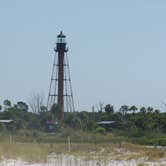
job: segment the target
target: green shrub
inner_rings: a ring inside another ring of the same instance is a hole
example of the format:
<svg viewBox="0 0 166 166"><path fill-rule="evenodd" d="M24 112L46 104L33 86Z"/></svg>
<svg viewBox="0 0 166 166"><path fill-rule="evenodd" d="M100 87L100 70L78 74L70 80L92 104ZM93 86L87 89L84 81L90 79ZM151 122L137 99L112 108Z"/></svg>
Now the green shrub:
<svg viewBox="0 0 166 166"><path fill-rule="evenodd" d="M97 127L95 131L96 133L105 134L106 132L105 128L101 127Z"/></svg>
<svg viewBox="0 0 166 166"><path fill-rule="evenodd" d="M164 146L166 146L166 138L162 138L158 139L158 141L159 145Z"/></svg>
<svg viewBox="0 0 166 166"><path fill-rule="evenodd" d="M153 139L150 141L152 145L155 145L166 146L166 138L155 138L157 139Z"/></svg>

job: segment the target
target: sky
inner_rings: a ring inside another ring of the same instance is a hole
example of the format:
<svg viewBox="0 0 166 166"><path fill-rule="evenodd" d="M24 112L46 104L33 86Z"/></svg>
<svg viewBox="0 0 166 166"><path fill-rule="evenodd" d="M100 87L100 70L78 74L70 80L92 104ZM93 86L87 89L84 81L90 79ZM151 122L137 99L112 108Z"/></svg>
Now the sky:
<svg viewBox="0 0 166 166"><path fill-rule="evenodd" d="M111 104L118 108L122 105L135 105L139 107L143 105L163 109L163 102L166 102L166 39L166 0L81 0L21 0L0 0L0 96L0 105L5 99L9 99L13 102L22 101L28 102L33 94L42 94L47 99L54 53L54 49L57 35L62 29L67 37L67 44L69 48L69 59L75 104L77 110L90 110L93 104L97 108L100 102L106 104Z"/></svg>

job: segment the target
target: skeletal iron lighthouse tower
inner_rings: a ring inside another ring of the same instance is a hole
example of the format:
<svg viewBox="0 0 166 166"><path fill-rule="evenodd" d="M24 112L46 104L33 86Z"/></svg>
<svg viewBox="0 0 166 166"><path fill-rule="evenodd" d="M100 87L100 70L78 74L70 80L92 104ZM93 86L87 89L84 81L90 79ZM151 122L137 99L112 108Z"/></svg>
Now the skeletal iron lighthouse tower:
<svg viewBox="0 0 166 166"><path fill-rule="evenodd" d="M49 111L53 105L56 104L60 110L61 112L61 118L62 120L64 116L64 112L73 112L75 111L74 104L72 88L71 80L70 75L69 65L68 56L67 54L68 50L66 47L66 40L65 42L66 37L61 31L59 35L57 37L57 41L56 46L54 49L55 53L53 66L51 78L49 93L48 98L47 107Z"/></svg>

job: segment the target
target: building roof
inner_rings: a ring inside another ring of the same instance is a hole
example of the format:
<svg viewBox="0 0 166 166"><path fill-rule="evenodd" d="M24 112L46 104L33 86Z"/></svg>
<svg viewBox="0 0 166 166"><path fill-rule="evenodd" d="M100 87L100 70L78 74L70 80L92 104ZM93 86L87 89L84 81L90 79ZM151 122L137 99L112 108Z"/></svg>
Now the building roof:
<svg viewBox="0 0 166 166"><path fill-rule="evenodd" d="M58 122L50 120L49 120L45 122L47 123L46 124L50 125L49 124L51 125L52 124L58 124Z"/></svg>
<svg viewBox="0 0 166 166"><path fill-rule="evenodd" d="M111 124L116 122L114 121L99 121L101 122L97 122L97 124Z"/></svg>
<svg viewBox="0 0 166 166"><path fill-rule="evenodd" d="M0 120L0 123L9 123L13 122L13 120Z"/></svg>

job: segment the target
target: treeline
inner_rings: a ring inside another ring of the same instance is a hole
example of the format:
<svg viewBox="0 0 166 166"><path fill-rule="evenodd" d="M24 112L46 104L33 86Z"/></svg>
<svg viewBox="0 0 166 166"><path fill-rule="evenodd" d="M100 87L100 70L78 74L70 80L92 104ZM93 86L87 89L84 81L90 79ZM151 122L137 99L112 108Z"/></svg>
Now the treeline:
<svg viewBox="0 0 166 166"><path fill-rule="evenodd" d="M40 131L47 132L46 127L46 122L49 121L54 122L58 122L56 128L56 132L60 132L63 128L72 128L76 130L80 130L88 132L98 133L102 134L113 133L117 134L131 138L143 138L147 137L156 138L156 137L164 139L166 131L166 112L160 112L160 110L149 107L142 107L139 109L135 106L122 105L118 111L114 109L113 105L108 104L101 110L97 112L93 111L89 112L88 111L65 113L63 122L59 119L60 115L60 110L57 105L54 105L50 111L47 111L46 107L40 106L39 112L30 112L29 107L26 103L21 101L16 103L12 105L9 100L5 100L3 104L3 109L0 105L1 112L0 113L0 120L9 119L14 121L10 124L0 123L0 131L9 131L14 132L19 130L28 129ZM112 123L107 125L103 124L97 124L102 121L111 121ZM165 143L166 145L166 138Z"/></svg>
<svg viewBox="0 0 166 166"><path fill-rule="evenodd" d="M116 129L129 131L130 129L155 130L166 132L166 114L165 112L161 112L157 109L153 109L152 107L142 107L138 110L137 106L132 106L130 107L126 105L121 106L121 108L117 111L115 111L113 106L109 104L104 107L104 111L94 112L88 112L84 111L82 112L68 113L67 112L65 117L64 122L72 127L76 128L80 128L84 130L92 130L97 126L96 122L105 121L114 121L112 129ZM109 126L108 124L109 128L111 125Z"/></svg>
<svg viewBox="0 0 166 166"><path fill-rule="evenodd" d="M61 115L61 111L57 105L53 105L50 111L38 101L31 106L24 102L20 101L14 104L12 104L9 100L5 100L2 107L0 105L0 120L14 120L10 123L0 123L0 134L7 133L15 135L15 139L22 140L34 140L47 142L56 141L61 141L67 138L69 134L73 140L77 141L94 142L94 140L97 142L115 142L119 141L120 142L127 141L135 143L145 144L152 145L166 145L166 112L160 112L160 110L149 107L142 107L138 109L135 105L131 106L123 105L117 110L115 110L113 105L109 104L102 107L97 111L91 110L93 111L69 112L64 112L64 119L60 120ZM48 125L54 125L55 129L52 131L52 127L48 130ZM97 122L111 122L108 124L100 124ZM47 133L51 131L54 132L54 135L50 135ZM35 110L33 113L31 107Z"/></svg>

